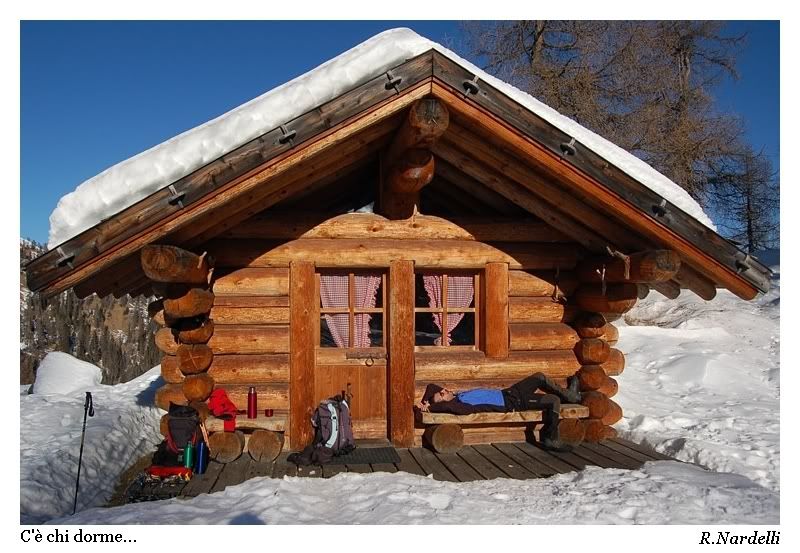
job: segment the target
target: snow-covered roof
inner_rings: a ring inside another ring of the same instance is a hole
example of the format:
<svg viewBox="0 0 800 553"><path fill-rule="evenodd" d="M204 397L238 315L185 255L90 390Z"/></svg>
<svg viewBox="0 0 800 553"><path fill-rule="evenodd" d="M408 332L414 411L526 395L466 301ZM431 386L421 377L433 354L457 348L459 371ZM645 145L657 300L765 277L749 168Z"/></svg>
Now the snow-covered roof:
<svg viewBox="0 0 800 553"><path fill-rule="evenodd" d="M375 36L308 72L208 122L183 133L109 168L79 185L76 190L62 197L50 217L49 250L243 144L375 77L406 60L431 49L435 49L550 123L708 227L717 230L696 201L682 188L638 158L518 89L492 76L440 45L406 28L387 30Z"/></svg>

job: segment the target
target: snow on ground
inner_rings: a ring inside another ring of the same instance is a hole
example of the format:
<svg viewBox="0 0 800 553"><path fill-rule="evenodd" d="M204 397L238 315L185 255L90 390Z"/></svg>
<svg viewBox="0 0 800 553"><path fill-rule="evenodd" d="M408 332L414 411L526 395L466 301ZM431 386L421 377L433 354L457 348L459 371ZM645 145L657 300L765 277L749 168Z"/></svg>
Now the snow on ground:
<svg viewBox="0 0 800 553"><path fill-rule="evenodd" d="M160 367L156 367L133 381L115 386L92 384L75 390L68 379L48 378L48 391L57 392L56 381L63 383L62 393L27 393L28 386L20 388L20 519L22 524L35 524L72 513L85 402L85 391L91 391L96 415L87 419L77 511L108 503L122 472L143 455L153 450L161 438L158 431L161 412L153 406L154 384L160 382ZM50 353L44 360L52 370L61 369L62 374L70 375L75 371L75 381L85 382L86 364L67 355Z"/></svg>
<svg viewBox="0 0 800 553"><path fill-rule="evenodd" d="M662 301L655 291L626 317L630 325L621 327L618 347L626 352L627 361L616 399L626 414L617 426L622 436L710 469L669 461L649 462L638 470L588 468L579 472L523 482L509 479L454 484L406 474L341 474L327 480L286 477L282 480L256 478L217 494L103 509L122 471L158 443L159 411L152 407L154 390L161 385L157 367L127 385L93 387L97 416L88 423L78 514L70 517L83 412L83 394L24 395L28 387L21 387L21 514L22 523L115 524L254 524L258 523L465 524L517 523L530 524L682 524L726 523L775 524L779 522L780 454L779 431L779 329L780 281L776 278L769 294L747 303L722 290L713 302L703 302L687 291L676 301Z"/></svg>
<svg viewBox="0 0 800 553"><path fill-rule="evenodd" d="M109 168L79 185L76 190L62 197L51 215L48 249L52 248L239 146L293 119L415 56L434 48L541 117L631 176L710 228L716 228L699 205L680 187L641 160L518 89L494 77L440 45L405 28L386 30L308 72L214 119Z"/></svg>
<svg viewBox="0 0 800 553"><path fill-rule="evenodd" d="M617 427L623 437L654 446L657 450L682 460L697 463L717 471L735 472L773 490L779 490L780 460L779 426L780 359L780 294L779 265L772 265L775 276L769 293L752 302L746 302L722 289L713 301L707 303L685 290L677 300L667 300L654 291L625 317L630 324L658 326L622 326L617 347L626 353L626 370L619 378L619 393L614 399L623 407L624 417Z"/></svg>
<svg viewBox="0 0 800 553"><path fill-rule="evenodd" d="M102 377L102 372L100 368L87 362L79 360L66 353L60 352L50 352L43 359L36 371L36 377L33 387L33 393L42 395L51 394L69 395L75 392L85 391L100 384Z"/></svg>

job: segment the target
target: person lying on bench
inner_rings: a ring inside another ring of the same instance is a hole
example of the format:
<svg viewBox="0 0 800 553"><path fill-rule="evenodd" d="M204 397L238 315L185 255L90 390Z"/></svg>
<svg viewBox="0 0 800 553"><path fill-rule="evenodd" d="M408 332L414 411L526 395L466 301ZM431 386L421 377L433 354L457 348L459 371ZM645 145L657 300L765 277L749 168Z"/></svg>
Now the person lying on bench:
<svg viewBox="0 0 800 553"><path fill-rule="evenodd" d="M581 395L578 389L579 384L577 376L569 377L567 389L560 386L541 372L538 372L503 390L482 388L455 392L434 384L428 384L421 400L416 406L420 411L427 412L449 413L457 415L465 415L484 412L505 412L535 410L543 410L542 418L543 426L540 432L540 444L546 449L565 451L572 449L559 440L558 424L561 402L572 403L580 403ZM545 394L535 393L541 389Z"/></svg>

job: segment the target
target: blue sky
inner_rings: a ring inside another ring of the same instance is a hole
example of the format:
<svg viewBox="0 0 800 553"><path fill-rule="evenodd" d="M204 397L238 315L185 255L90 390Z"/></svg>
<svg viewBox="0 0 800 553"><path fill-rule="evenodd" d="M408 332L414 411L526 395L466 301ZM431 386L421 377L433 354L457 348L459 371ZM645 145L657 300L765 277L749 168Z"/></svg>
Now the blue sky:
<svg viewBox="0 0 800 553"><path fill-rule="evenodd" d="M463 54L458 21L262 22L35 22L21 23L21 236L47 242L48 218L59 198L87 179L114 164L219 115L312 68L385 29L406 26ZM740 81L726 81L717 92L720 109L739 113L746 122L750 142L772 155L777 167L779 152L779 39L777 22L731 22L731 33L748 32L748 43L739 61Z"/></svg>

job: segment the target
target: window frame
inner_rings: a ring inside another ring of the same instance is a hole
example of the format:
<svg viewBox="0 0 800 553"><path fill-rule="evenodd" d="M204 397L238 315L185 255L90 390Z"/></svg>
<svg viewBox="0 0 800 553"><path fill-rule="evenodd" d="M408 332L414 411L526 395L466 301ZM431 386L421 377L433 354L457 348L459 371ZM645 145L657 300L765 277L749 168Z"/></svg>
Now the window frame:
<svg viewBox="0 0 800 553"><path fill-rule="evenodd" d="M481 299L482 272L478 270L456 269L449 269L437 270L432 269L428 270L418 270L414 271L415 284L418 275L431 275L442 276L442 307L417 307L416 302L416 294L414 300L414 352L442 352L444 347L446 351L480 351L481 329L482 319L481 315L482 309ZM466 345L454 345L446 344L444 327L441 332L442 345L416 345L416 319L417 313L442 313L442 321L446 324L448 313L474 313L474 343ZM448 307L447 282L448 276L473 276L473 307L461 308Z"/></svg>

